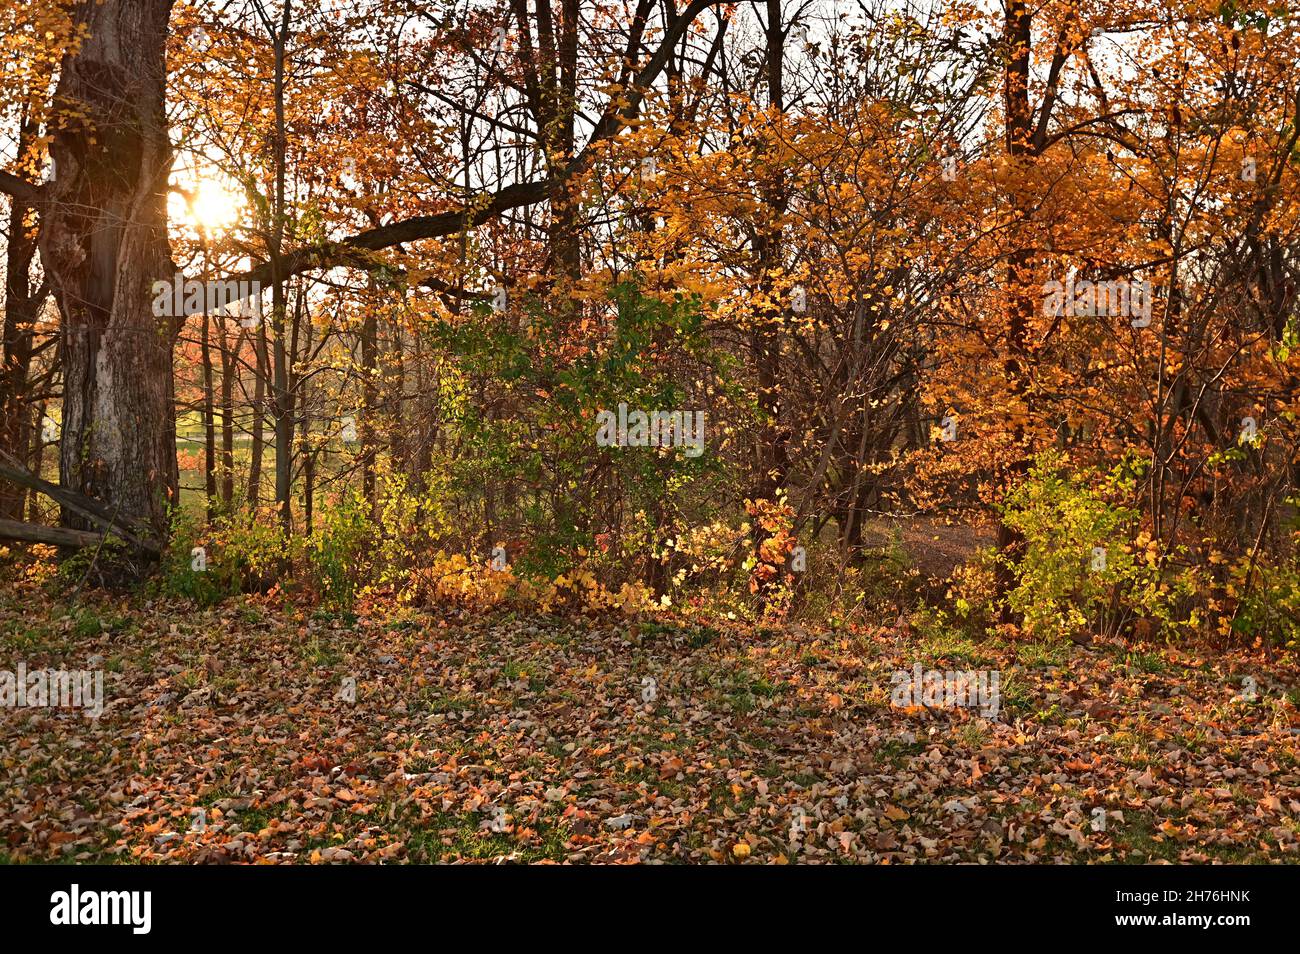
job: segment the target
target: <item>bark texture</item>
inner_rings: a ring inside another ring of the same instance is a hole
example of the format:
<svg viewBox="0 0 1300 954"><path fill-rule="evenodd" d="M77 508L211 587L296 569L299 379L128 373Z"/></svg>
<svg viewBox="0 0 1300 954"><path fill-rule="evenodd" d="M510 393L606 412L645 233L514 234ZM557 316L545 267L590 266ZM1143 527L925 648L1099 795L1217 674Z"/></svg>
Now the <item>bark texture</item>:
<svg viewBox="0 0 1300 954"><path fill-rule="evenodd" d="M56 93L54 134L50 149L55 168L43 216L40 245L43 264L63 319L61 345L64 388L60 470L62 485L103 502L119 516L165 534L168 507L175 501L178 483L173 392L172 349L178 326L176 318L153 315L153 281L170 280L174 271L168 246L166 201L171 158L165 114L165 38L172 0L91 0L80 5L75 18L89 33L81 47L64 61ZM61 522L72 529L89 529L83 517L64 508Z"/></svg>

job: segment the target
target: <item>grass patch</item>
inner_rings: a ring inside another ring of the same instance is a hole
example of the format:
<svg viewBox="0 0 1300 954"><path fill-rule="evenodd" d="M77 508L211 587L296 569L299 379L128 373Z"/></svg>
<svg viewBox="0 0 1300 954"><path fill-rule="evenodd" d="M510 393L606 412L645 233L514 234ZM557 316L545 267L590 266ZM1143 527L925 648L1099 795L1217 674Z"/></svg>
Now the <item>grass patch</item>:
<svg viewBox="0 0 1300 954"><path fill-rule="evenodd" d="M560 861L565 858L568 828L540 821L531 827L537 832L537 841L520 845L512 832L494 832L481 826L486 816L475 813L440 813L412 832L406 843L410 860L419 863L435 863L445 857L486 861L504 859L523 864L547 860ZM520 820L511 819L517 826Z"/></svg>

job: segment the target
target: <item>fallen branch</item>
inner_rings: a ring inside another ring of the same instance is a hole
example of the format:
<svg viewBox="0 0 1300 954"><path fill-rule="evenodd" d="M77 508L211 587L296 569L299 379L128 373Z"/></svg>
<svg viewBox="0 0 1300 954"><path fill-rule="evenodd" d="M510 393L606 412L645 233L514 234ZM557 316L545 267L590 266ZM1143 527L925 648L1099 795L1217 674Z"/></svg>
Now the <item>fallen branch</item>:
<svg viewBox="0 0 1300 954"><path fill-rule="evenodd" d="M6 452L0 451L0 478L46 495L68 510L88 520L103 531L117 536L141 550L153 554L161 554L162 547L148 532L115 515L103 505L77 492L48 482L27 470ZM65 528L54 528L11 521L3 521L15 527L48 530L62 530ZM93 543L103 538L101 533L68 530L67 532L89 535ZM33 536L13 536L12 539L32 540ZM36 542L60 542L43 539ZM71 543L77 546L88 545L84 543Z"/></svg>
<svg viewBox="0 0 1300 954"><path fill-rule="evenodd" d="M23 522L4 519L0 519L0 539L16 540L79 548L99 545L104 540L104 535L99 533Z"/></svg>

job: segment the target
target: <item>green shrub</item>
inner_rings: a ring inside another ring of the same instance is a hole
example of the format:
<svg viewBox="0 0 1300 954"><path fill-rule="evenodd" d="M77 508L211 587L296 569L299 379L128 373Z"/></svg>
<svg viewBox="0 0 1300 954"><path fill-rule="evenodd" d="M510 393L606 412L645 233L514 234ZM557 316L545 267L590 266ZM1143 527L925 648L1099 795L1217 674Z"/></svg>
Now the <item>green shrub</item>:
<svg viewBox="0 0 1300 954"><path fill-rule="evenodd" d="M1108 475L1086 468L1071 468L1062 454L1054 451L1039 455L1025 480L1008 495L1002 509L1005 524L1022 534L1026 543L1020 559L1013 567L1017 582L1006 598L1010 608L1022 618L1024 631L1039 637L1054 638L1089 631L1117 634L1128 630L1140 619L1144 628L1167 634L1198 623L1199 613L1189 608L1197 581L1192 570L1174 571L1154 540L1140 528L1138 510L1116 502L1133 496L1135 485L1134 469L1124 464Z"/></svg>
<svg viewBox="0 0 1300 954"><path fill-rule="evenodd" d="M1263 558L1254 561L1244 558L1234 567L1228 592L1239 600L1231 620L1231 631L1253 642L1257 640L1278 644L1294 650L1300 641L1300 564L1293 558L1275 563Z"/></svg>
<svg viewBox="0 0 1300 954"><path fill-rule="evenodd" d="M347 493L335 506L327 508L323 519L308 542L306 552L313 583L324 605L337 611L351 611L361 583L370 577L372 562L368 555L376 536L376 528L368 513L368 504L359 492Z"/></svg>
<svg viewBox="0 0 1300 954"><path fill-rule="evenodd" d="M204 528L194 515L178 510L173 518L170 542L162 557L157 583L162 594L191 599L203 606L212 605L230 596L251 590L264 590L277 583L284 584L299 544L287 541L280 527L265 513L261 519L221 516ZM203 548L204 569L196 569L195 548Z"/></svg>

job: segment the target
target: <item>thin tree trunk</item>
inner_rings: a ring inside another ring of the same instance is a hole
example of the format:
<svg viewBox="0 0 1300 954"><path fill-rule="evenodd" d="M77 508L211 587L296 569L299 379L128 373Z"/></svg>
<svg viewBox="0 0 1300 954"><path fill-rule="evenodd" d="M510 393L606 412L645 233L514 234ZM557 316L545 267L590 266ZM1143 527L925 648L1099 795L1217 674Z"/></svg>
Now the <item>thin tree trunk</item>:
<svg viewBox="0 0 1300 954"><path fill-rule="evenodd" d="M294 425L294 402L289 380L289 358L286 348L285 322L287 309L282 253L286 213L286 161L285 66L289 28L291 3L284 0L279 27L273 34L274 52L274 104L275 120L272 144L275 180L268 248L272 285L272 394L276 464L275 491L281 526L286 534L292 532L292 449Z"/></svg>
<svg viewBox="0 0 1300 954"><path fill-rule="evenodd" d="M750 336L756 364L758 405L762 419L758 436L756 481L753 493L755 499L775 499L778 489L784 485L788 469L788 453L786 436L780 420L781 413L779 387L782 345L779 305L759 316L758 324ZM757 265L766 300L772 300L770 276L781 267L783 258L781 220L789 204L783 174L779 168L769 172L763 184L764 206L772 221L761 225L756 247ZM767 80L770 109L779 114L784 108L784 34L782 26L780 0L767 0Z"/></svg>
<svg viewBox="0 0 1300 954"><path fill-rule="evenodd" d="M259 321L254 345L256 357L256 370L254 386L251 457L248 490L248 498L251 510L254 515L260 505L261 481L265 446L266 384L269 372L269 364L265 322Z"/></svg>
<svg viewBox="0 0 1300 954"><path fill-rule="evenodd" d="M45 443L39 427L31 425L29 429L30 441L30 448L26 458L30 463L32 472L42 477L45 454ZM41 518L39 494L32 493L28 499L28 521L33 522L40 522ZM42 400L35 406L32 420L36 422L43 420L48 406L46 401Z"/></svg>
<svg viewBox="0 0 1300 954"><path fill-rule="evenodd" d="M362 445L363 490L373 518L378 517L378 504L375 465L377 446L374 420L378 412L377 367L377 325L374 309L368 308L361 331L362 381L363 398L361 411L360 434Z"/></svg>
<svg viewBox="0 0 1300 954"><path fill-rule="evenodd" d="M33 288L30 275L37 245L30 204L15 196L11 203L7 236L3 337L3 353L0 357L0 448L27 463L31 434L31 409L29 401L29 377L34 347L35 324L46 290ZM27 494L23 488L0 482L0 518L21 519ZM25 117L20 125L17 153L21 158L29 152L37 132L36 124Z"/></svg>
<svg viewBox="0 0 1300 954"><path fill-rule="evenodd" d="M303 450L303 516L305 533L310 536L314 529L314 498L316 463L316 453L310 448L310 415L305 387L299 398L299 442Z"/></svg>
<svg viewBox="0 0 1300 954"><path fill-rule="evenodd" d="M234 481L234 380L236 368L235 355L228 338L226 322L224 318L221 325L220 344L221 374L221 498L225 513L233 513Z"/></svg>
<svg viewBox="0 0 1300 954"><path fill-rule="evenodd" d="M217 497L216 453L213 368L210 344L210 335L213 322L211 316L205 306L202 319L202 336L200 346L203 381L203 407L206 514L209 522L214 519Z"/></svg>
<svg viewBox="0 0 1300 954"><path fill-rule="evenodd" d="M1004 490L1009 489L1028 472L1030 450L1024 424L1027 415L1028 389L1026 375L1028 329L1034 307L1032 287L1033 254L1026 250L1018 250L1009 255L1005 288L1005 335L1003 369L1010 391L1009 410L1015 419L1012 425L1012 458L1003 468L1000 483ZM1014 165L1029 162L1034 154L1032 110L1029 93L1032 14L1026 0L1010 0L1006 9L1004 40L1007 58L1004 81L1006 119L1005 148ZM1020 532L1000 520L997 535L998 560L995 570L995 593L1002 600L1001 617L1003 622L1016 623L1016 616L1004 599L1015 585L1016 567L1022 558L1025 541ZM1018 221L1024 221L1032 212L1014 184L1012 198Z"/></svg>

